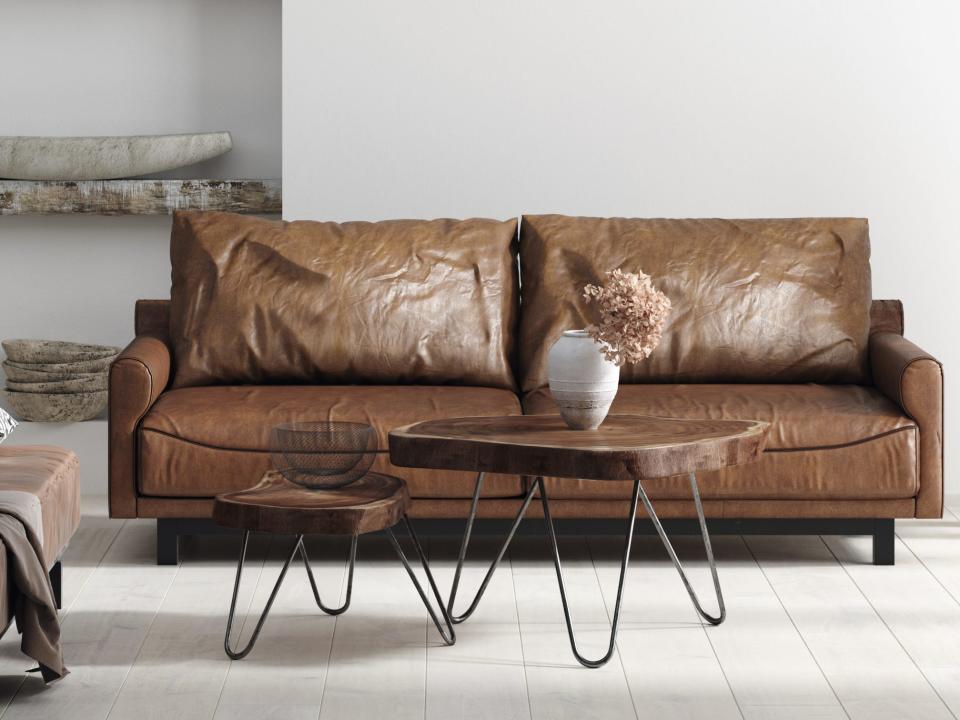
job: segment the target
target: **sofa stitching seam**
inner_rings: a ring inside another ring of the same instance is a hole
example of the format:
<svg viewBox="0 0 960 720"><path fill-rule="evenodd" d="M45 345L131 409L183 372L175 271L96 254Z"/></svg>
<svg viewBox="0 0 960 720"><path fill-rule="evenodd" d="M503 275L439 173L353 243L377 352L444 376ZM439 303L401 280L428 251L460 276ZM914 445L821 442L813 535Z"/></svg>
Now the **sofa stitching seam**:
<svg viewBox="0 0 960 720"><path fill-rule="evenodd" d="M912 430L917 430L917 426L913 424L886 431L864 438L849 442L830 445L825 445L791 448L769 448L765 449L764 453L785 453L827 450L842 449L856 446L879 440L897 433Z"/></svg>
<svg viewBox="0 0 960 720"><path fill-rule="evenodd" d="M916 424L905 426L854 441L832 445L826 445L803 447L775 448L768 448L763 452L770 453L804 452L811 451L841 449L862 444L883 438L893 434L909 430L917 430ZM178 441L204 448L215 450L222 450L253 453L269 453L270 449L225 447L206 443L178 436L170 432L141 426L140 431L154 433Z"/></svg>

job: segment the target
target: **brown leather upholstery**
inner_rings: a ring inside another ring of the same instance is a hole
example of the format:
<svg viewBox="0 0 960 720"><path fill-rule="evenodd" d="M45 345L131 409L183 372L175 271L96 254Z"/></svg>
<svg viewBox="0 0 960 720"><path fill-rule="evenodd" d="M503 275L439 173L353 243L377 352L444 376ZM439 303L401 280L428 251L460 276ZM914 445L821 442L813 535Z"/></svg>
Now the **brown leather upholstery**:
<svg viewBox="0 0 960 720"><path fill-rule="evenodd" d="M176 361L175 388L208 384L269 383L455 384L514 389L511 365L517 309L516 221L454 220L333 223L273 221L223 213L176 213L171 242L172 276L170 333Z"/></svg>
<svg viewBox="0 0 960 720"><path fill-rule="evenodd" d="M870 331L871 335L878 332L888 332L903 335L904 331L904 315L902 302L898 300L873 300L871 304L870 319Z"/></svg>
<svg viewBox="0 0 960 720"><path fill-rule="evenodd" d="M39 499L43 526L43 553L47 568L52 567L79 526L80 514L79 461L72 451L53 446L15 446L6 444L0 447L0 490L12 490L30 493ZM5 574L0 576L0 582L5 578Z"/></svg>
<svg viewBox="0 0 960 720"><path fill-rule="evenodd" d="M555 412L546 390L545 355L560 330L587 324L578 288L618 266L649 271L675 302L672 335L647 362L625 371L614 411L698 417L743 417L773 422L768 451L761 463L701 478L707 514L715 517L834 518L938 517L942 511L943 383L941 365L903 337L903 309L900 301L869 301L869 247L865 220L608 220L538 216L524 218L520 251L524 301L518 341L514 224L489 221L320 224L283 224L209 214L177 217L180 224L213 244L173 248L174 271L196 283L221 278L210 259L227 263L261 257L266 265L239 267L237 303L252 293L308 312L265 314L263 323L225 311L205 294L198 308L217 317L195 330L174 322L192 363L203 352L198 368L221 386L167 389L175 364L169 332L171 302L163 300L137 302L136 339L111 368L110 445L110 503L113 517L209 517L214 493L252 486L267 465L267 436L273 422L324 418L369 419L382 434L394 426L429 418L521 412L507 364L517 354L528 412ZM392 468L381 459L379 469L411 479L414 517L464 517L469 507L473 475ZM563 480L549 484L555 517L622 518L629 508L624 485ZM479 517L512 517L526 483L516 477L488 479ZM663 517L693 517L687 482L682 477L647 484ZM263 360L266 375L303 372L315 379L297 385L231 385L231 355L237 355L241 375ZM341 339L372 348L364 362L341 353L339 366L302 364L315 349L336 355ZM358 327L379 329L368 337L349 333L350 306L342 297L359 297L359 305L385 310L380 318L362 314ZM305 258L316 259L333 278L287 297L290 272L305 284L319 278ZM407 283L426 290L423 296L390 294ZM389 372L404 380L399 386L372 385ZM300 243L292 265L281 262L281 252ZM424 257L443 272L417 275ZM347 375L364 385L325 385ZM324 298L317 308L303 301L303 293Z"/></svg>
<svg viewBox="0 0 960 720"><path fill-rule="evenodd" d="M137 431L140 421L166 388L170 377L171 361L169 349L163 341L149 335L140 335L114 361L110 369L108 455L109 496L110 516L120 518L136 517L136 482L138 462L137 451Z"/></svg>
<svg viewBox="0 0 960 720"><path fill-rule="evenodd" d="M875 385L914 421L919 429L919 442L918 469L920 484L917 500L917 517L941 517L943 508L943 436L944 428L942 367L937 360L908 340L895 333L875 333L870 339L870 355Z"/></svg>
<svg viewBox="0 0 960 720"><path fill-rule="evenodd" d="M867 221L852 219L756 220L666 220L579 218L551 215L522 217L520 255L523 306L519 342L519 380L525 392L547 384L546 359L550 347L562 331L587 326L593 317L581 293L584 284L604 282L606 272L618 268L646 271L673 302L673 310L659 348L646 362L622 368L621 383L663 382L864 382L868 378L867 347L871 294Z"/></svg>
<svg viewBox="0 0 960 720"><path fill-rule="evenodd" d="M913 499L889 500L769 500L710 500L710 506L726 517L908 517L922 512ZM118 453L111 451L111 514L118 516L116 497L125 497L130 516L134 514L144 517L209 517L211 506L210 499L137 497L133 477L133 463L115 463ZM883 369L885 356L918 361L910 372L881 370L879 381L898 403L901 397L898 384L887 382L892 378L904 378L904 392L916 394L925 388L924 382L917 382L919 369L931 370L929 363L918 362L927 356L913 348L908 354L890 353L882 349L900 342L889 338L875 338L873 362ZM933 463L923 461L923 447L931 442L920 432L921 454L918 497L923 501L923 516L938 516L942 506L942 464L938 464L935 450ZM621 517L627 507L622 500L580 499L566 500L557 498L558 517ZM862 468L861 459L830 452L830 468L823 463L824 453L814 454L815 471L835 480L834 484L844 477L862 478L863 472L851 473L850 467ZM435 517L463 517L468 500L431 498L415 501L413 515ZM168 301L140 301L137 305L137 328L159 334L164 326ZM873 324L870 332L880 333L891 327L902 327L902 307L898 301L874 301L871 313ZM891 422L890 408L896 403L884 405L875 392L862 388L846 388L847 400L858 396L871 402L858 404L861 411L859 418L867 429L877 421L870 419L870 403L880 412L882 422ZM819 430L815 421L786 426L778 423L774 430L776 443L802 439L810 441ZM491 499L481 501L481 517L508 517L512 501ZM684 516L692 516L692 505L684 500L661 500L657 504L668 503L666 512ZM550 411L546 392L528 394L530 411ZM137 397L136 385L142 378L134 374L134 385L119 385L113 396ZM798 472L793 453L785 453L782 458L772 457L762 462L788 462L793 475ZM676 389L669 386L645 385L637 387L652 393L663 391L668 399ZM810 386L778 385L766 389L789 395ZM111 441L113 447L132 448L136 445L132 434L123 442L116 442L112 422ZM942 389L942 379L933 373L933 395ZM811 412L815 411L812 401L821 395L815 394L803 400ZM680 413L684 408L672 404L660 411ZM209 496L203 483L198 483L194 492ZM833 425L831 432L845 432L847 424ZM141 392L144 403L151 403L151 394ZM125 473L115 472L118 465L128 469ZM769 471L775 478L780 471L774 468ZM733 386L733 390L744 391L744 386ZM630 391L624 385L620 391L625 394ZM683 406L681 390L677 402ZM682 490L666 493L682 495ZM820 393L832 390L820 387ZM141 356L148 363L156 361Z"/></svg>
<svg viewBox="0 0 960 720"><path fill-rule="evenodd" d="M345 420L370 422L377 430L385 450L388 429L423 420L459 415L495 415L520 414L520 403L514 392L492 388L404 386L217 386L177 389L164 393L144 418L140 430L140 493L147 496L172 497L210 496L254 486L269 467L269 435L274 424L299 420ZM412 497L471 497L475 474L392 467L384 453L375 463L372 469L407 479ZM484 485L488 497L515 497L523 489L519 477L490 475Z"/></svg>
<svg viewBox="0 0 960 720"><path fill-rule="evenodd" d="M704 473L698 478L704 498L759 499L889 499L912 498L917 494L918 425L876 389L860 386L792 385L647 385L622 385L610 412L712 419L756 419L771 422L766 451L759 462L712 473ZM632 484L550 479L547 487L552 498L629 498ZM689 498L689 487L684 477L643 482L651 498ZM527 414L556 413L556 407L545 388L524 397L524 409Z"/></svg>
<svg viewBox="0 0 960 720"><path fill-rule="evenodd" d="M169 331L170 313L170 300L163 300L140 299L135 302L135 336L146 335L151 335L170 345Z"/></svg>

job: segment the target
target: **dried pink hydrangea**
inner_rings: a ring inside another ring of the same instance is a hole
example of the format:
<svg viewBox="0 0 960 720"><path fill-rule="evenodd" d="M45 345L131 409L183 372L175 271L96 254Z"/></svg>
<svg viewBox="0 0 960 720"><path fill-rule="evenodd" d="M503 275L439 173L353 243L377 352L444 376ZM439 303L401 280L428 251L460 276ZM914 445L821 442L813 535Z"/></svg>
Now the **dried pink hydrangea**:
<svg viewBox="0 0 960 720"><path fill-rule="evenodd" d="M617 269L608 273L606 286L588 285L584 287L583 294L586 302L596 302L599 312L599 322L586 328L589 334L600 346L605 357L619 366L638 363L647 358L659 344L664 326L671 309L671 303L668 297L653 286L650 276L642 272L630 273Z"/></svg>

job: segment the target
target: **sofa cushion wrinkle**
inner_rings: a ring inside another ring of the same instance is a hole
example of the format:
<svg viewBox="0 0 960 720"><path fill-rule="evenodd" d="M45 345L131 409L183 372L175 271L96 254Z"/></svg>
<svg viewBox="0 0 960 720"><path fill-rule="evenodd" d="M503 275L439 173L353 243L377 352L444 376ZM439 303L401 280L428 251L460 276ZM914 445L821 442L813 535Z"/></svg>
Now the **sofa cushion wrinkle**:
<svg viewBox="0 0 960 720"><path fill-rule="evenodd" d="M605 281L606 272L619 268L634 272L642 269L671 300L673 307L657 351L646 361L621 368L621 383L792 382L861 383L869 378L867 354L871 304L870 250L867 220L851 218L762 219L643 219L567 217L559 215L524 215L520 234L521 300L522 308L519 335L519 382L525 392L546 384L548 350L562 331L582 327L595 320L595 311L582 296L583 285Z"/></svg>
<svg viewBox="0 0 960 720"><path fill-rule="evenodd" d="M172 281L170 315L170 337L176 362L173 387L219 384L412 384L480 386L514 389L516 385L509 362L514 352L518 297L516 258L517 220L400 220L377 222L282 222L225 213L183 212L175 214L171 239Z"/></svg>

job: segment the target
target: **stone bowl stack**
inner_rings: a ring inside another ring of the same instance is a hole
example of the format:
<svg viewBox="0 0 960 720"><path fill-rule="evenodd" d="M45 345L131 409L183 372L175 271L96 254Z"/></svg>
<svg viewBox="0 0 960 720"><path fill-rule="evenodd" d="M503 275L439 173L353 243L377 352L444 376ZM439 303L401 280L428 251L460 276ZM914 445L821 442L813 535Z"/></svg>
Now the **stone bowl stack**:
<svg viewBox="0 0 960 720"><path fill-rule="evenodd" d="M2 364L6 377L6 396L10 406L19 419L41 422L73 422L93 419L106 409L109 367L120 349L116 347L59 341L14 339L1 341L6 357Z"/></svg>

